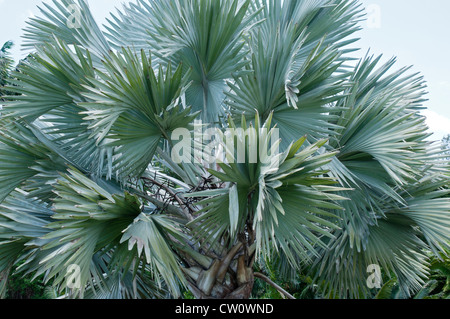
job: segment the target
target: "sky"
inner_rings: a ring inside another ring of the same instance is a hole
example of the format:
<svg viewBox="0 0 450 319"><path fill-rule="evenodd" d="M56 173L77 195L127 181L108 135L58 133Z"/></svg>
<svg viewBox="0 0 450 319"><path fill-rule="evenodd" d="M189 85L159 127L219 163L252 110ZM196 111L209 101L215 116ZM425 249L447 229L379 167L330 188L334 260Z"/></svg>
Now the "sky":
<svg viewBox="0 0 450 319"><path fill-rule="evenodd" d="M361 23L362 30L356 34L361 39L355 44L362 49L354 54L358 57L363 57L369 49L372 54L378 55L383 54L383 61L395 56L397 60L396 69L406 66L413 66L410 72L423 74L428 86L428 102L424 105L429 109L423 112L431 131L434 132L433 139L438 140L450 133L450 61L449 57L450 47L450 20L448 16L450 11L450 0L360 0L367 13L367 21ZM0 0L0 45L9 40L13 40L17 44L13 50L13 55L16 61L26 55L20 49L22 30L25 26L27 18L40 14L37 6L41 4L43 0ZM88 0L95 18L100 24L104 23L110 12L116 12L116 8L122 8L121 4L129 0Z"/></svg>
<svg viewBox="0 0 450 319"><path fill-rule="evenodd" d="M359 54L363 55L370 49L373 54L378 55L383 54L384 60L397 56L397 69L406 66L413 66L410 72L414 73L419 72L423 75L426 81L429 101L424 104L429 110L422 112L428 118L427 122L434 134L433 139L439 139L450 133L450 20L449 16L450 8L450 0L361 0L367 11L367 21L362 24L363 30L357 34L360 38L358 45L361 49Z"/></svg>

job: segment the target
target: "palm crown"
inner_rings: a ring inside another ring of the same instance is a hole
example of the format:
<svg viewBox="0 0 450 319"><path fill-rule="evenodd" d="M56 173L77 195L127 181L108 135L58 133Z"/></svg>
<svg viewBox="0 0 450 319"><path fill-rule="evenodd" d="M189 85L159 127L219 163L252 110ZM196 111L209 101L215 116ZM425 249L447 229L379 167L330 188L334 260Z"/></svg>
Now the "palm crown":
<svg viewBox="0 0 450 319"><path fill-rule="evenodd" d="M284 280L295 280L298 271L307 271L325 297L364 298L374 293L366 284L368 265L379 265L386 274L396 275L406 295L421 288L428 273L426 248L437 254L447 249L450 231L449 172L438 145L427 142L427 127L421 114L426 85L418 74L407 75L408 68L392 71L395 59L380 66L380 58L369 56L355 62L349 57L363 13L357 0L280 1L276 0L139 0L126 6L109 20L104 32L95 22L85 1L57 0L41 9L43 18L31 18L25 31L26 46L34 52L15 74L10 90L18 94L3 107L0 137L0 268L3 291L11 270L43 277L63 293L82 298L152 298L179 297L186 287L198 298L250 298L256 271L270 262ZM191 141L192 153L180 162L173 155L177 145L173 133L182 128L194 136L199 119L204 126L215 129L215 149L226 149L226 161L205 161L206 141ZM238 148L227 148L227 129L251 132L230 137L245 151L240 158ZM255 145L271 150L266 154L254 153Z"/></svg>

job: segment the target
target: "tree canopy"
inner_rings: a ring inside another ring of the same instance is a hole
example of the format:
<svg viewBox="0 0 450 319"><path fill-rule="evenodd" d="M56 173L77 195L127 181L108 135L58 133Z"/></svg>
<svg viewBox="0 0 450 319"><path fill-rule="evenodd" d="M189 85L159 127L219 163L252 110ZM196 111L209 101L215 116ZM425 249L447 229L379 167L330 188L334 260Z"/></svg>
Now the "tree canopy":
<svg viewBox="0 0 450 319"><path fill-rule="evenodd" d="M449 169L439 144L429 142L430 132L420 111L425 107L426 84L421 74L411 74L408 67L395 69L395 58L381 65L381 58L368 54L356 62L349 54L357 48L356 34L364 15L360 2L353 0L138 0L125 5L101 28L94 19L85 0L53 0L53 6L44 3L39 16L30 19L25 30L25 45L33 54L12 74L8 90L14 93L3 106L0 129L0 294L12 270L36 278L42 276L63 295L80 298L178 298L187 289L197 298L250 298L256 278L265 278L262 272L269 265L276 268L279 280L293 282L303 270L326 298L367 298L377 293L367 282L372 266L378 266L386 276L394 275L405 297L423 288L430 269L428 250L437 256L449 249L450 233ZM193 151L180 162L174 157L179 129L194 138L187 144ZM224 161L207 161L213 150L226 154ZM207 127L213 129L215 139L198 139Z"/></svg>

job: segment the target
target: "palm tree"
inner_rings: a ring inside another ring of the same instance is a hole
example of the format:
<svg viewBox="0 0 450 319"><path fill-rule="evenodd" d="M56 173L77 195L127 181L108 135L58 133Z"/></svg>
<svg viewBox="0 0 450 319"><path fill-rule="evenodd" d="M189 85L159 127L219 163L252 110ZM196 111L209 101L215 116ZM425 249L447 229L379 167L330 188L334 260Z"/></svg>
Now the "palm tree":
<svg viewBox="0 0 450 319"><path fill-rule="evenodd" d="M280 0L141 0L129 4L109 19L104 31L95 23L86 1L57 0L41 9L43 18L32 18L25 32L25 47L34 52L14 75L12 91L20 95L3 107L0 135L0 281L4 285L13 267L22 275L42 276L62 294L80 298L178 298L187 289L197 298L250 298L255 280L265 280L286 297L293 297L262 272L269 262L283 282L295 281L298 271L305 269L324 297L363 298L377 293L367 285L369 265L377 265L386 273L394 273L406 295L423 287L430 267L424 248L438 254L447 247L450 234L449 170L439 145L429 142L425 118L419 114L425 100L425 83L420 75L408 73L409 67L393 71L395 58L380 66L380 57L367 56L357 62L350 57L363 12L357 0ZM215 142L196 139L180 148L179 131L196 135L206 127L215 128ZM210 150L227 150L225 161L207 161ZM255 152L255 144L269 153Z"/></svg>

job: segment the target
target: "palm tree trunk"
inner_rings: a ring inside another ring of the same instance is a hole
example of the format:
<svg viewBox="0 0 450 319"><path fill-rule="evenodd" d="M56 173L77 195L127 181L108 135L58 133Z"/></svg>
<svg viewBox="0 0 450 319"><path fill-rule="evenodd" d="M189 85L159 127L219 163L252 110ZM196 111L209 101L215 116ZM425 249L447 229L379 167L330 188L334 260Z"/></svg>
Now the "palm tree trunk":
<svg viewBox="0 0 450 319"><path fill-rule="evenodd" d="M254 249L247 249L241 242L231 249L223 258L213 260L205 270L205 263L202 261L203 266L200 265L200 260L197 261L197 264L185 269L184 271L188 280L188 286L190 290L197 299L250 299L254 284L253 259ZM199 259L194 256L191 255L192 259Z"/></svg>

